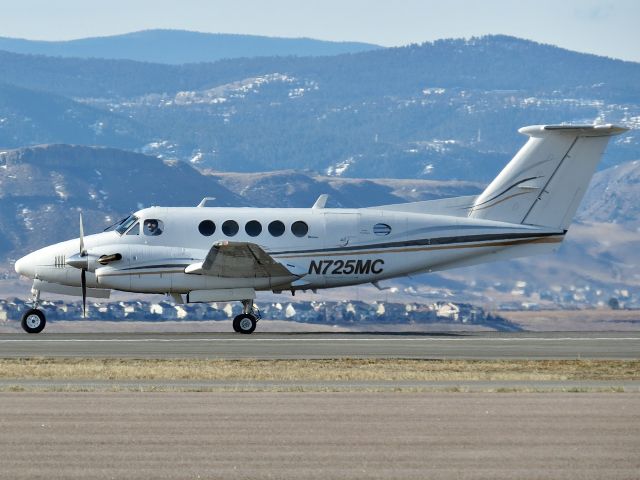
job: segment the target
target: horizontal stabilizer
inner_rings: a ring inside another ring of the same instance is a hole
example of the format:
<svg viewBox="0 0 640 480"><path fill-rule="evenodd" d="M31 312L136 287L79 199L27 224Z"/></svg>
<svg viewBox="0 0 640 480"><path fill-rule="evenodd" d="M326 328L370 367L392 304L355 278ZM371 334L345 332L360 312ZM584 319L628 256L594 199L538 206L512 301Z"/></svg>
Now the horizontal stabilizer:
<svg viewBox="0 0 640 480"><path fill-rule="evenodd" d="M539 137L544 136L549 133L556 133L577 136L592 137L617 135L628 130L628 128L609 124L603 124L601 125L539 125L523 127L519 129L519 133L525 134L531 137Z"/></svg>

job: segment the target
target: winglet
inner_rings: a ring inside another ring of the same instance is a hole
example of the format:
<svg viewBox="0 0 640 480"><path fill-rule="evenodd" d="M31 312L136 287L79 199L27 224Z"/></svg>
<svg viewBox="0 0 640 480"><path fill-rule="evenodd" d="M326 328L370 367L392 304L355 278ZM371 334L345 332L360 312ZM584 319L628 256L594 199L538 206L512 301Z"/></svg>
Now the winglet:
<svg viewBox="0 0 640 480"><path fill-rule="evenodd" d="M324 209L327 201L328 199L328 194L321 194L316 201L312 207L312 209Z"/></svg>

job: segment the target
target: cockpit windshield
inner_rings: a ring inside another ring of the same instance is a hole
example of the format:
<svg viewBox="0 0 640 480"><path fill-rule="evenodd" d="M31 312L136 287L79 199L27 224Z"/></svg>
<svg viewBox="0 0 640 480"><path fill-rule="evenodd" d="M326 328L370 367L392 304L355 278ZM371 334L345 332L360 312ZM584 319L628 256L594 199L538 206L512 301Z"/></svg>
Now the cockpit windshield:
<svg viewBox="0 0 640 480"><path fill-rule="evenodd" d="M138 220L136 216L133 214L123 220L116 226L115 231L122 235Z"/></svg>

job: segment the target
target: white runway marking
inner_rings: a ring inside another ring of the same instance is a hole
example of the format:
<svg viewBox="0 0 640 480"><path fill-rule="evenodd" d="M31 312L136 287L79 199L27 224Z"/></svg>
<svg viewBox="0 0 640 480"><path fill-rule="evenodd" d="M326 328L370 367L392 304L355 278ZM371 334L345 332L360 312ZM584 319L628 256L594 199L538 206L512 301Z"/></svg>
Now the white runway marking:
<svg viewBox="0 0 640 480"><path fill-rule="evenodd" d="M404 342L408 341L425 342L462 342L466 341L501 342L530 341L640 341L640 338L628 337L566 337L548 338L544 337L502 338L480 338L476 337L462 338L427 338L406 337L402 338L319 338L315 339L303 338L290 339L274 338L231 338L227 339L213 338L173 339L153 338L129 339L51 339L47 338L29 339L0 339L0 343L29 343L33 342L68 343L84 342L89 343L127 343L150 342L177 343L202 342L213 343L247 342L248 341L256 343L263 342L380 342Z"/></svg>

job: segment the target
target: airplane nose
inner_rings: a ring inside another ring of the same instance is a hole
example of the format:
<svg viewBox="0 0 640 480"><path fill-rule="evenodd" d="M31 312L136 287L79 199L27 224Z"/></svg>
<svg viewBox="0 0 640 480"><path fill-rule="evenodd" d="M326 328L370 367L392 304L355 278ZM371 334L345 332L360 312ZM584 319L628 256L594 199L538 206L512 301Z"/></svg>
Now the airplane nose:
<svg viewBox="0 0 640 480"><path fill-rule="evenodd" d="M14 266L16 273L20 274L18 275L23 275L24 267L24 256L16 261Z"/></svg>
<svg viewBox="0 0 640 480"><path fill-rule="evenodd" d="M33 278L35 271L35 267L29 254L26 256L21 258L16 261L14 267L17 274Z"/></svg>

